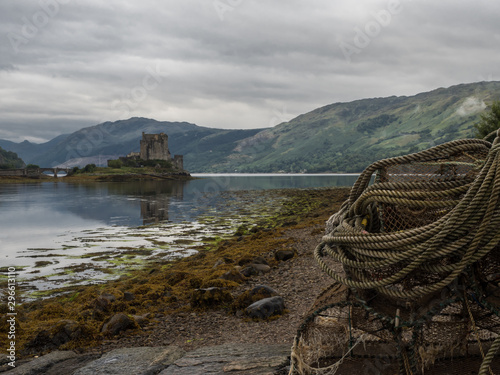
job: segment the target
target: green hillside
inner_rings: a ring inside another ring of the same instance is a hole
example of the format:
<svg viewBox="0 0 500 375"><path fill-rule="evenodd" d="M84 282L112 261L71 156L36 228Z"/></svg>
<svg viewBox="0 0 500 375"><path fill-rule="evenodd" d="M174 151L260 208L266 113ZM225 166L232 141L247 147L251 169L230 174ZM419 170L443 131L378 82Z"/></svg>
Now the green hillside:
<svg viewBox="0 0 500 375"><path fill-rule="evenodd" d="M16 153L9 151L7 151L0 147L0 169L10 169L21 168L25 167L25 164L22 159L20 159Z"/></svg>
<svg viewBox="0 0 500 375"><path fill-rule="evenodd" d="M210 166L212 171L267 172L360 172L370 163L379 159L418 151L454 139L471 137L473 133L473 126L479 119L479 115L495 100L500 99L500 82L483 82L443 88L409 97L391 97L359 100L347 103L338 103L319 108L273 128L259 133L253 137L240 142L238 147L227 158L224 163Z"/></svg>

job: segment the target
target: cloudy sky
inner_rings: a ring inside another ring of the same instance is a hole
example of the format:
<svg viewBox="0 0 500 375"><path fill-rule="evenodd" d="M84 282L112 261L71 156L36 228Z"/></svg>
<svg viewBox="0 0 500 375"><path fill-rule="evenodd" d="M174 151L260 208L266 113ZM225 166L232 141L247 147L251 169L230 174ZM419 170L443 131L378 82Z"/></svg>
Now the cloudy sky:
<svg viewBox="0 0 500 375"><path fill-rule="evenodd" d="M500 80L500 2L489 0L396 0L374 1L321 0L58 0L0 0L0 138L16 141L28 140L39 142L98 123L137 116L166 121L187 121L203 126L221 128L259 128L272 126L327 104L365 98L398 95L412 95L440 87L485 80Z"/></svg>

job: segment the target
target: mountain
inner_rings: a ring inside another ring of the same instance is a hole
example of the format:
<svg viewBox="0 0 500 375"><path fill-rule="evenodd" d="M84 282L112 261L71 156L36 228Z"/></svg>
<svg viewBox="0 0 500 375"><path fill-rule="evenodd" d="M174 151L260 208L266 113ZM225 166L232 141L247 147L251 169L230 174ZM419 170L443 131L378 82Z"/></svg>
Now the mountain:
<svg viewBox="0 0 500 375"><path fill-rule="evenodd" d="M132 151L139 152L142 133L156 133L165 132L169 137L169 147L171 154L184 154L184 163L186 170L203 170L208 159L219 163L237 146L236 142L254 135L263 129L239 130L227 130L201 127L191 123L183 122L160 122L152 119L142 118L131 118L131 119L105 123L81 129L71 134L60 136L46 143L38 145L26 141L17 144L9 141L0 141L0 144L11 150L16 150L29 163L35 163L41 166L83 166L91 163L106 165L108 159L113 159L127 154Z"/></svg>
<svg viewBox="0 0 500 375"><path fill-rule="evenodd" d="M16 153L9 151L7 151L0 147L0 169L15 168L22 168L26 165L25 164L22 159L20 159Z"/></svg>
<svg viewBox="0 0 500 375"><path fill-rule="evenodd" d="M30 163L36 163L38 156L46 152L54 147L59 143L64 141L69 135L65 134L56 137L48 142L41 144L32 143L26 140L20 143L15 143L10 141L4 140L0 140L0 147L16 153L22 155L23 159L24 159Z"/></svg>
<svg viewBox="0 0 500 375"><path fill-rule="evenodd" d="M409 97L405 96L357 100L349 103L336 103L319 108L273 128L262 131L250 138L240 141L237 148L227 157L224 163L211 166L214 171L224 171L237 169L241 172L303 172L360 172L373 161L425 149L455 139L473 137L473 125L479 121L480 114L495 100L500 99L500 82L482 82L470 84L465 84L439 89Z"/></svg>
<svg viewBox="0 0 500 375"><path fill-rule="evenodd" d="M114 158L139 150L139 141L143 133L168 133L170 153L184 155L184 167L191 172L359 172L373 161L420 150L455 139L472 137L474 124L478 121L481 113L495 100L500 99L500 82L480 82L459 85L410 96L365 99L344 103L335 103L314 110L272 128L244 130L226 130L203 127L187 122L160 122L152 119L138 118L105 123L82 129L71 134L59 136L44 144L34 144L26 141L18 144L0 140L0 146L8 150L17 152L26 162L48 167L58 165L72 166L92 163L105 165L107 159Z"/></svg>

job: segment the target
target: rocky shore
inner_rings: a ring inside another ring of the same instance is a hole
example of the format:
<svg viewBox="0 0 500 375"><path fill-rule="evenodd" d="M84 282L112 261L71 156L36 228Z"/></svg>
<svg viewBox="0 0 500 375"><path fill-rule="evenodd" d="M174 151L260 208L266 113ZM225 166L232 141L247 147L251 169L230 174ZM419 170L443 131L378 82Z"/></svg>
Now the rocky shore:
<svg viewBox="0 0 500 375"><path fill-rule="evenodd" d="M151 270L146 279L135 275L133 284L123 281L91 291L99 294L91 300L83 298L88 291L82 291L72 299L80 300L80 311L74 319L60 319L58 331L52 327L32 333L25 346L23 358L16 362L15 370L8 366L5 356L0 356L1 371L6 371L10 374L171 374L285 374L294 335L315 299L331 282L315 263L312 254L324 231L324 222L345 200L348 189L323 190L323 202L300 217L288 218L278 228L257 230L221 243L201 257L179 262L166 270ZM105 318L99 328L101 332L90 341L82 340L83 321L89 324L98 318L98 311ZM164 279L161 295L152 296L159 291L146 284L142 290L135 284L158 282ZM44 317L43 306L39 305L38 318ZM150 297L139 296L140 290ZM246 254L239 250L251 248ZM201 275L212 274L207 279Z"/></svg>

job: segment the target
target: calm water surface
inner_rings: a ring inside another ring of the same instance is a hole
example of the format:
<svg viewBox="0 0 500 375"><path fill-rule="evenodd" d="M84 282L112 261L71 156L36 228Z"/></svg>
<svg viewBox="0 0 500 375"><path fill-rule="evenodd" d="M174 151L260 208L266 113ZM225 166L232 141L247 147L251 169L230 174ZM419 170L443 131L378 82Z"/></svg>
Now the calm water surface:
<svg viewBox="0 0 500 375"><path fill-rule="evenodd" d="M58 280L66 280L61 271L64 267L81 263L83 254L126 248L150 249L162 244L163 253L187 255L191 251L185 246L175 246L179 239L188 237L194 240L215 234L229 233L248 212L246 208L260 199L269 199L258 191L288 188L313 188L339 186L352 186L358 175L241 175L219 175L193 174L197 179L189 181L151 181L116 183L65 183L61 181L57 183L11 184L0 185L0 254L3 266L24 267L23 272L25 278L45 277L36 289L43 289L49 276L56 284ZM242 195L231 195L232 193L247 190L254 191L247 202L239 200ZM222 222L215 218L229 216L234 223ZM159 254L149 252L150 257Z"/></svg>

